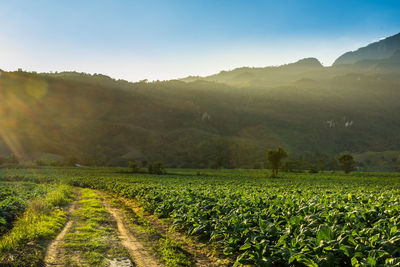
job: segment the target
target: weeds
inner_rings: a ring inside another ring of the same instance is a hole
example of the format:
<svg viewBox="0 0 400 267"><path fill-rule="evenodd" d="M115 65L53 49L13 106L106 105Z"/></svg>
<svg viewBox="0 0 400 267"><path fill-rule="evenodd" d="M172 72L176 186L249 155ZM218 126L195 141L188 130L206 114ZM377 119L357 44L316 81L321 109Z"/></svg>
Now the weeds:
<svg viewBox="0 0 400 267"><path fill-rule="evenodd" d="M16 220L14 228L0 239L0 265L19 266L31 266L38 265L43 261L44 255L44 248L43 244L47 241L53 238L61 230L67 219L67 213L59 207L68 203L72 200L72 192L71 187L64 185L60 185L43 197L30 202L24 214Z"/></svg>

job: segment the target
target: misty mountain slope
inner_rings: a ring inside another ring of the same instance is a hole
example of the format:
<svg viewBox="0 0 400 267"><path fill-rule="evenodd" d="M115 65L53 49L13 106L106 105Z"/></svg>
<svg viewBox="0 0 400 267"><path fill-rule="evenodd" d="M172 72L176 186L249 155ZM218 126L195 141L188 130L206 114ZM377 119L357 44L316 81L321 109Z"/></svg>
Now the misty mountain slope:
<svg viewBox="0 0 400 267"><path fill-rule="evenodd" d="M0 77L0 152L5 156L12 152L23 158L35 159L36 155L46 154L78 157L82 164L124 164L130 157L137 160L162 161L172 167L211 167L217 157L223 156L225 167L251 167L258 162L264 162L266 150L279 146L284 147L293 158L310 150L332 156L345 151L359 153L400 150L400 86L398 52L387 59L361 61L345 67L324 67L315 59L310 58L279 67L255 68L242 68L208 77L158 82L145 82L131 83L101 75L92 75L69 72L65 73L39 74L20 72L4 72Z"/></svg>
<svg viewBox="0 0 400 267"><path fill-rule="evenodd" d="M333 65L348 64L353 64L359 61L366 60L374 60L385 59L390 57L398 50L400 50L400 33L397 34L374 43L372 43L365 47L360 48L355 51L348 52L342 55L335 61Z"/></svg>

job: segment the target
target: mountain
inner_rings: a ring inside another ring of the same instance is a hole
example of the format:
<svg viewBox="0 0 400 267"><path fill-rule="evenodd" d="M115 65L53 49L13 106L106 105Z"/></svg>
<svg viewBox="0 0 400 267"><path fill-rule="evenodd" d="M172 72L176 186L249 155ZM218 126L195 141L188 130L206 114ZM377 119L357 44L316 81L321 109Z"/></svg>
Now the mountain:
<svg viewBox="0 0 400 267"><path fill-rule="evenodd" d="M347 64L353 64L359 61L366 60L376 60L385 59L391 57L396 51L400 50L400 33L392 36L384 39L377 42L372 43L355 51L348 52L342 55L334 62L333 66Z"/></svg>
<svg viewBox="0 0 400 267"><path fill-rule="evenodd" d="M345 151L360 155L385 151L400 151L400 72L399 51L385 59L366 59L342 66L323 67L317 59L309 58L282 66L259 68L241 68L205 77L190 77L179 80L131 83L126 81L113 79L104 75L94 75L72 72L52 73L2 72L0 79L0 154L4 156L14 153L20 158L34 160L46 155L58 158L74 156L84 165L125 165L128 159L164 162L168 167L211 167L217 157L224 156L224 167L251 167L260 162L264 162L267 150L280 146L289 151L290 159L314 159L334 157ZM359 156L360 160L368 160L369 171L375 168L369 157ZM397 163L390 158L390 163L383 166L393 166Z"/></svg>
<svg viewBox="0 0 400 267"><path fill-rule="evenodd" d="M264 87L266 85L271 86L282 85L285 81L288 82L295 81L311 73L315 73L323 69L322 64L315 58L305 58L294 63L273 67L256 68L244 67L235 69L231 71L222 71L217 74L205 77L188 77L180 80L187 82L200 80L214 82L223 83L234 86L260 86Z"/></svg>

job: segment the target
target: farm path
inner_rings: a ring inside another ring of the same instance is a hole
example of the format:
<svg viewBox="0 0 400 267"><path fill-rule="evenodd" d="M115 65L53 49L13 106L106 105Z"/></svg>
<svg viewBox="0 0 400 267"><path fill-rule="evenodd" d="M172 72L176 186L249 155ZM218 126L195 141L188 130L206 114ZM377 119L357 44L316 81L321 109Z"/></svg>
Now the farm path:
<svg viewBox="0 0 400 267"><path fill-rule="evenodd" d="M138 267L145 267L162 266L152 254L148 249L146 249L143 245L131 232L124 219L124 217L120 210L112 206L109 201L105 198L103 194L99 192L97 192L102 198L105 209L113 216L116 221L120 239L122 244L128 251L133 260Z"/></svg>
<svg viewBox="0 0 400 267"><path fill-rule="evenodd" d="M68 220L61 232L56 237L48 246L45 254L44 265L48 267L59 266L109 266L113 267L152 266L160 266L144 259L140 258L135 258L135 262L130 261L131 255L130 247L125 244L126 240L131 241L133 237L129 236L125 229L120 226L120 219L115 215L116 213L97 191L89 189L76 188L76 198L68 209Z"/></svg>
<svg viewBox="0 0 400 267"><path fill-rule="evenodd" d="M66 224L63 229L49 245L46 252L44 262L45 262L45 266L64 266L65 259L64 258L65 253L64 252L62 246L64 237L70 230L73 222L71 218L71 216L70 215L68 221ZM75 211L76 210L78 205L78 201L76 200L69 206L68 211L69 216L73 211Z"/></svg>

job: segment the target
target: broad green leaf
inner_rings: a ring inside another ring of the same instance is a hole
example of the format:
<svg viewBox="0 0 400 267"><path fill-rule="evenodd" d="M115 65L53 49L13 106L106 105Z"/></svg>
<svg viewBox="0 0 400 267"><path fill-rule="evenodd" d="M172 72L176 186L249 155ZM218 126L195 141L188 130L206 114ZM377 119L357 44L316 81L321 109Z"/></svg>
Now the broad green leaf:
<svg viewBox="0 0 400 267"><path fill-rule="evenodd" d="M316 240L316 243L319 244L322 240L327 241L333 240L334 238L334 234L331 228L325 225L321 225L318 232Z"/></svg>
<svg viewBox="0 0 400 267"><path fill-rule="evenodd" d="M242 245L239 250L246 250L252 247L253 246L249 243L245 243L247 244Z"/></svg>

